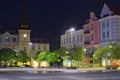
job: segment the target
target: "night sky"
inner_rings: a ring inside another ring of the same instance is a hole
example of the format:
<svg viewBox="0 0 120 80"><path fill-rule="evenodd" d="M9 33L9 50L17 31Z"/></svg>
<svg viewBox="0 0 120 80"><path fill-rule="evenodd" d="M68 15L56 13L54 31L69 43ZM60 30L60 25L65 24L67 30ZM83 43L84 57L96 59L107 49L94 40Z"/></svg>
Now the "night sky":
<svg viewBox="0 0 120 80"><path fill-rule="evenodd" d="M89 13L92 11L94 11L98 17L99 17L101 9L102 9L103 5L105 2L117 5L120 5L120 0L27 0L28 14L30 26L32 30L32 34L31 37L38 38L38 37L42 39L48 39L50 43L51 50L59 48L60 44L60 35L64 33L65 30L69 28L69 26L74 25L78 25L78 29L80 25L84 24L87 19L89 19ZM0 25L1 27L5 26L13 28L18 29L20 21L21 14L21 10L22 0L1 0L0 3Z"/></svg>

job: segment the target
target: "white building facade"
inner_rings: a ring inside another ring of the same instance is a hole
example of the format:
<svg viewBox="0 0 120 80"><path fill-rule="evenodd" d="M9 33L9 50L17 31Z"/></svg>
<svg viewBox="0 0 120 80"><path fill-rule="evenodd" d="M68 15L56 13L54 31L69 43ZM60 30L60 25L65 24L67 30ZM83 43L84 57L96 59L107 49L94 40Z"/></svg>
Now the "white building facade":
<svg viewBox="0 0 120 80"><path fill-rule="evenodd" d="M102 45L103 46L109 44L107 43L111 41L112 42L120 40L120 14L119 16L117 12L116 14L115 8L114 8L111 9L111 6L106 4L105 3L101 12L101 19L99 19L99 25L100 31L99 29L100 33L100 45ZM113 9L115 10L113 11L112 12Z"/></svg>
<svg viewBox="0 0 120 80"><path fill-rule="evenodd" d="M60 47L64 47L68 49L72 48L76 46L84 46L84 36L83 29L79 29L81 30L71 31L67 30L66 29L65 34L61 35L60 38Z"/></svg>
<svg viewBox="0 0 120 80"><path fill-rule="evenodd" d="M3 48L10 48L14 50L14 51L18 51L18 36L16 32L17 31L11 30L1 30L0 37L0 49Z"/></svg>

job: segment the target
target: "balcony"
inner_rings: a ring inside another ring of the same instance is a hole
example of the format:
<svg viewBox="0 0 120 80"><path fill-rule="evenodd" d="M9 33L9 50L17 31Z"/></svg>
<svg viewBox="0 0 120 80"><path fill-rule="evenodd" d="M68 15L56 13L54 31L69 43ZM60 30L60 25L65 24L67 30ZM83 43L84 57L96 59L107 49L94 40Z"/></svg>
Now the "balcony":
<svg viewBox="0 0 120 80"><path fill-rule="evenodd" d="M90 44L90 41L85 41L84 44Z"/></svg>
<svg viewBox="0 0 120 80"><path fill-rule="evenodd" d="M84 34L90 33L90 30L86 30L85 29Z"/></svg>

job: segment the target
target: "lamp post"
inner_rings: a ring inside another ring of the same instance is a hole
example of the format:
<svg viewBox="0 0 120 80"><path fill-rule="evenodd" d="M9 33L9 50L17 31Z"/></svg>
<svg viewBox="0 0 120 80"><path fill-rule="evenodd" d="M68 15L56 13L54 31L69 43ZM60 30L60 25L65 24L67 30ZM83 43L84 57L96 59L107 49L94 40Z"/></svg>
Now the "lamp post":
<svg viewBox="0 0 120 80"><path fill-rule="evenodd" d="M73 35L74 30L75 32L75 27L74 29L73 27L69 29L70 34L71 38L71 45L70 50L70 54L71 66L72 68L72 58L73 58L72 54L72 50L71 50L73 43L73 37L72 39Z"/></svg>

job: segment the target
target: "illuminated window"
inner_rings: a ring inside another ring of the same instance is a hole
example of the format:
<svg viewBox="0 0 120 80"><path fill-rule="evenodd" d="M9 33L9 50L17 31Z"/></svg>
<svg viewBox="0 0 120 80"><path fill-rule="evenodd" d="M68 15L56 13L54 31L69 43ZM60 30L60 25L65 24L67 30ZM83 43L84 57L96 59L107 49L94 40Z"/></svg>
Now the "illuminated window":
<svg viewBox="0 0 120 80"><path fill-rule="evenodd" d="M4 47L5 48L10 48L10 45L9 44L5 44Z"/></svg>
<svg viewBox="0 0 120 80"><path fill-rule="evenodd" d="M8 37L5 37L5 41L8 42L10 41L10 37L6 36Z"/></svg>

